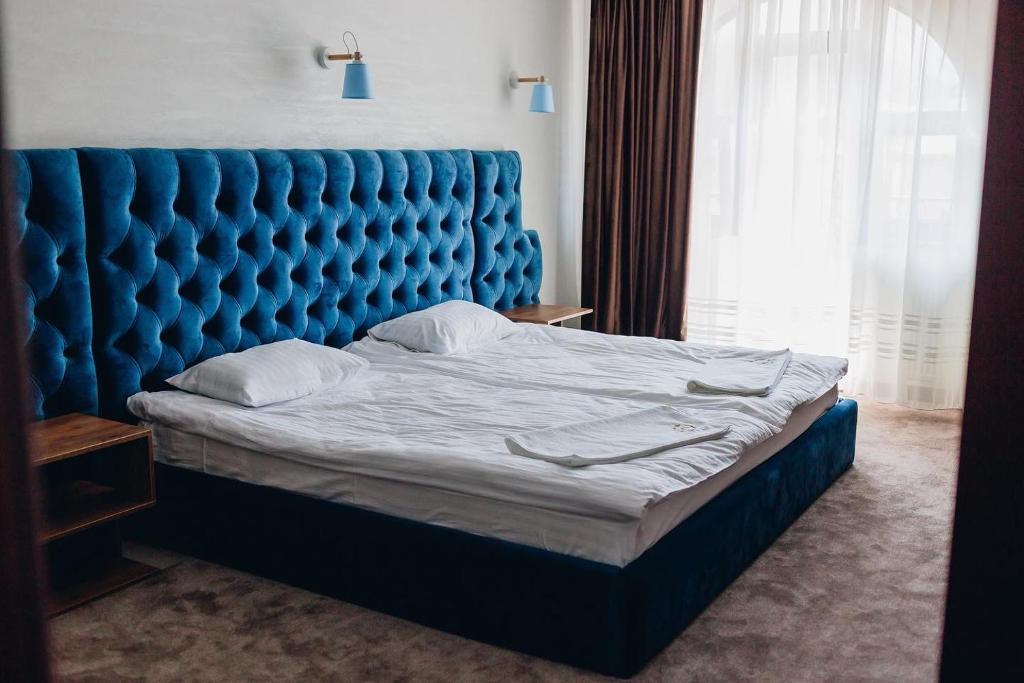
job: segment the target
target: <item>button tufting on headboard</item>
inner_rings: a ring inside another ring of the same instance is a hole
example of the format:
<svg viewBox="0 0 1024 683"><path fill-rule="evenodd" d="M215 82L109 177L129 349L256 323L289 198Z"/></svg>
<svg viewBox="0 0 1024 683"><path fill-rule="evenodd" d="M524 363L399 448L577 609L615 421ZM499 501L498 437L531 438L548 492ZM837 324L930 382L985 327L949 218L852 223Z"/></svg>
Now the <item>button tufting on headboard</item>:
<svg viewBox="0 0 1024 683"><path fill-rule="evenodd" d="M161 389L167 377L206 358L293 336L341 347L378 322L451 299L473 300L498 309L537 301L541 272L539 239L521 226L520 159L515 152L424 151L83 149L17 153L21 226L27 259L35 266L29 278L30 343L37 358L34 374L40 416L98 408L102 415L125 417L124 399L141 389Z"/></svg>
<svg viewBox="0 0 1024 683"><path fill-rule="evenodd" d="M12 153L14 189L13 220L19 235L24 262L23 274L27 307L26 330L32 363L31 392L36 417L41 419L70 412L95 413L97 408L96 377L91 348L92 318L89 303L90 295L85 254L85 232L82 209L82 194L76 156L73 150L32 150Z"/></svg>
<svg viewBox="0 0 1024 683"><path fill-rule="evenodd" d="M164 378L207 357L293 336L342 347L376 322L452 298L470 298L471 253L461 245L470 239L472 164L469 152L161 150L81 150L82 170L87 187L104 187L104 193L87 192L86 212L91 248L97 257L93 271L98 300L114 301L123 312L109 317L98 313L96 356L103 412L114 413L134 390L160 388ZM103 260L105 251L117 249L124 232L130 233L131 255L128 263ZM139 294L163 279L175 281L176 288L156 286L157 299L142 298ZM433 262L428 255L439 247L449 253ZM159 265L137 273L137 266L152 259ZM115 343L128 333L139 345ZM145 333L150 318L158 320L151 336ZM196 258L190 263L180 262L188 254ZM440 220L448 219L442 235Z"/></svg>
<svg viewBox="0 0 1024 683"><path fill-rule="evenodd" d="M539 237L535 231L522 230L520 189L521 181L521 161L517 152L473 152L476 186L473 224L476 254L472 282L474 300L483 305L500 310L538 302L541 277L541 257Z"/></svg>

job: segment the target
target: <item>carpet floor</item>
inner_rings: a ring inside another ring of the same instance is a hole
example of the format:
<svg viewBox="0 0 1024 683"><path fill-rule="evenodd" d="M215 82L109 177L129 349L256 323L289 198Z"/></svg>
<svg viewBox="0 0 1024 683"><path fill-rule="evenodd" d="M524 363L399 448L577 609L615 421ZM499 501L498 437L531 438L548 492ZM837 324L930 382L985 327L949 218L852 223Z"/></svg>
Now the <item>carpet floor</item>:
<svg viewBox="0 0 1024 683"><path fill-rule="evenodd" d="M936 678L961 413L955 411L926 412L862 403L855 465L685 631L633 680L640 681L932 681ZM606 679L589 673L453 636L254 576L186 558L155 577L52 620L52 645L58 673L64 680L238 681L585 681Z"/></svg>

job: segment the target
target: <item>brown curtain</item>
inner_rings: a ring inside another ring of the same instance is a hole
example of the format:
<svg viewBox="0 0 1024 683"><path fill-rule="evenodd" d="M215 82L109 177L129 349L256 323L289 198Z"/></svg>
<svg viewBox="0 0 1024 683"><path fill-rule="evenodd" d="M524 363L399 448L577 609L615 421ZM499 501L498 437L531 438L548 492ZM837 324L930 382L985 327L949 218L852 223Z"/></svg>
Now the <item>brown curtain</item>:
<svg viewBox="0 0 1024 683"><path fill-rule="evenodd" d="M684 338L688 217L693 127L702 0L592 0L591 36L583 229L582 303L595 311L589 323L597 331L678 339Z"/></svg>

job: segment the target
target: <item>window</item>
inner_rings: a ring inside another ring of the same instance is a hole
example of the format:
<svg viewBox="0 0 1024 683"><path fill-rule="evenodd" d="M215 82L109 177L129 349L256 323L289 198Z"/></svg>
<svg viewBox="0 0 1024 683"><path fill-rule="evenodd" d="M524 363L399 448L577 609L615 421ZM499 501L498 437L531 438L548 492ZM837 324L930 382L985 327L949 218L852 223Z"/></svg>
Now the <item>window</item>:
<svg viewBox="0 0 1024 683"><path fill-rule="evenodd" d="M779 347L849 356L852 368L845 388L853 393L925 407L957 406L962 400L985 135L995 1L899 0L706 0L698 95L691 232L688 326L690 340Z"/></svg>

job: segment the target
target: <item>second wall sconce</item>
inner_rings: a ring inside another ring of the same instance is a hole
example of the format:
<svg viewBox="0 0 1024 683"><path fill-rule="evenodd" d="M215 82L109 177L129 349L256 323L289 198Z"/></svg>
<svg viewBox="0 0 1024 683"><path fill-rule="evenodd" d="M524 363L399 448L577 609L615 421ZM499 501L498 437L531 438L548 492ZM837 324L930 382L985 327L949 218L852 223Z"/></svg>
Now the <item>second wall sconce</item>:
<svg viewBox="0 0 1024 683"><path fill-rule="evenodd" d="M544 75L522 77L516 71L512 71L509 77L509 84L511 88L518 89L521 83L533 83L529 111L540 113L553 113L555 110L553 92L553 88Z"/></svg>
<svg viewBox="0 0 1024 683"><path fill-rule="evenodd" d="M341 37L347 51L343 53L332 53L326 48L320 48L317 53L317 59L322 68L329 69L334 61L349 61L346 65L342 93L342 99L374 99L374 90L368 67L363 61L363 56L359 49L358 41L352 32L346 30ZM351 49L348 43L348 36L352 39L356 49Z"/></svg>

